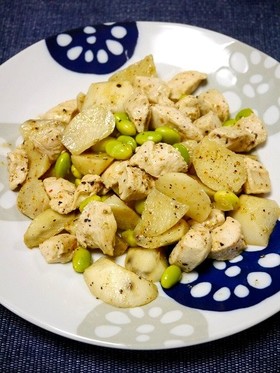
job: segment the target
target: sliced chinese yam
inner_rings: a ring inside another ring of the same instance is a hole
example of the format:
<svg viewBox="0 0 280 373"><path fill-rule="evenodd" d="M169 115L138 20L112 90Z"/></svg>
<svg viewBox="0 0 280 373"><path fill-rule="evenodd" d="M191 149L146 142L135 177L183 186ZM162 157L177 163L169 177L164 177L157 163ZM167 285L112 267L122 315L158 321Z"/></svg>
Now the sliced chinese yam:
<svg viewBox="0 0 280 373"><path fill-rule="evenodd" d="M118 229L123 230L125 230L134 229L140 219L139 215L131 208L124 203L118 196L114 195L112 195L106 199L106 204L110 206L115 218L117 223Z"/></svg>
<svg viewBox="0 0 280 373"><path fill-rule="evenodd" d="M72 155L71 158L72 163L76 168L82 175L92 174L95 175L99 175L113 162L113 158L109 156L105 153L97 153L99 154L91 153L82 153L84 154L76 155Z"/></svg>
<svg viewBox="0 0 280 373"><path fill-rule="evenodd" d="M101 257L84 271L84 279L91 293L97 298L115 307L126 308L136 307L144 305L152 301L157 297L158 293L157 287L154 283L143 278L108 259L104 257Z"/></svg>

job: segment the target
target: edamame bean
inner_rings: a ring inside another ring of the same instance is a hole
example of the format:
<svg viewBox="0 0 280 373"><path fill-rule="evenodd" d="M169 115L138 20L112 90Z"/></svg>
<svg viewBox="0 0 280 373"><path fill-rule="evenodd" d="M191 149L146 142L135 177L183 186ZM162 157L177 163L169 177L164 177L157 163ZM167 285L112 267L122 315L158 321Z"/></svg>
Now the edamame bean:
<svg viewBox="0 0 280 373"><path fill-rule="evenodd" d="M125 113L127 112L115 112L114 114L115 122L125 120L129 120L129 118L127 114Z"/></svg>
<svg viewBox="0 0 280 373"><path fill-rule="evenodd" d="M236 121L236 119L229 119L223 123L223 126L227 127L225 126L231 126L235 125Z"/></svg>
<svg viewBox="0 0 280 373"><path fill-rule="evenodd" d="M130 136L125 135L121 135L116 139L119 141L123 143L128 144L132 147L133 151L136 149L137 145L137 144L134 138Z"/></svg>
<svg viewBox="0 0 280 373"><path fill-rule="evenodd" d="M245 108L243 109L237 113L235 119L238 120L242 118L242 117L246 117L250 116L253 112L253 110L249 108Z"/></svg>
<svg viewBox="0 0 280 373"><path fill-rule="evenodd" d="M135 237L134 231L129 229L130 230L123 231L121 234L121 236L126 242L130 247L137 247L137 243Z"/></svg>
<svg viewBox="0 0 280 373"><path fill-rule="evenodd" d="M97 195L92 195L86 198L80 203L79 208L80 212L82 212L87 205L91 202L96 201L102 201L101 197Z"/></svg>
<svg viewBox="0 0 280 373"><path fill-rule="evenodd" d="M160 280L162 287L168 289L170 288L180 281L182 277L182 273L181 268L176 265L171 265L166 268L161 277L161 280Z"/></svg>
<svg viewBox="0 0 280 373"><path fill-rule="evenodd" d="M76 179L81 179L82 177L82 175L78 169L72 164L71 167L71 171L73 175Z"/></svg>
<svg viewBox="0 0 280 373"><path fill-rule="evenodd" d="M94 145L92 146L92 150L96 153L102 153L106 152L106 145L109 141L114 140L114 138L110 136L107 137L101 140Z"/></svg>
<svg viewBox="0 0 280 373"><path fill-rule="evenodd" d="M116 127L119 132L123 135L131 136L135 136L137 132L134 123L128 119L126 120L121 120L116 122Z"/></svg>
<svg viewBox="0 0 280 373"><path fill-rule="evenodd" d="M187 163L191 162L190 161L190 155L187 148L181 143L175 143L177 144L173 144L173 147L178 150L185 161Z"/></svg>
<svg viewBox="0 0 280 373"><path fill-rule="evenodd" d="M144 210L145 204L146 199L140 199L142 200L137 200L134 205L134 208L136 212L140 215L142 214Z"/></svg>
<svg viewBox="0 0 280 373"><path fill-rule="evenodd" d="M230 191L223 190L219 190L221 191L217 191L214 195L214 198L215 204L217 208L223 211L229 211L237 209L239 206L239 199L237 195Z"/></svg>
<svg viewBox="0 0 280 373"><path fill-rule="evenodd" d="M162 142L170 144L174 144L180 142L181 138L181 137L177 130L171 127L167 126L162 126L155 129L155 132L160 133L162 137Z"/></svg>
<svg viewBox="0 0 280 373"><path fill-rule="evenodd" d="M78 247L75 251L73 255L72 261L72 265L75 271L79 273L83 273L87 267L88 268L92 263L92 260L91 253L86 249L82 247Z"/></svg>
<svg viewBox="0 0 280 373"><path fill-rule="evenodd" d="M141 145L148 141L152 141L156 143L161 142L162 140L162 136L160 133L153 131L143 131L145 132L138 133L135 138L137 144Z"/></svg>
<svg viewBox="0 0 280 373"><path fill-rule="evenodd" d="M56 178L62 178L66 177L67 174L69 174L71 166L71 158L69 153L67 152L62 152L57 159L55 165L54 170Z"/></svg>
<svg viewBox="0 0 280 373"><path fill-rule="evenodd" d="M117 140L112 140L108 142L106 146L106 153L113 158L119 160L124 160L128 159L132 156L133 152L133 151L132 147L128 144L123 143Z"/></svg>

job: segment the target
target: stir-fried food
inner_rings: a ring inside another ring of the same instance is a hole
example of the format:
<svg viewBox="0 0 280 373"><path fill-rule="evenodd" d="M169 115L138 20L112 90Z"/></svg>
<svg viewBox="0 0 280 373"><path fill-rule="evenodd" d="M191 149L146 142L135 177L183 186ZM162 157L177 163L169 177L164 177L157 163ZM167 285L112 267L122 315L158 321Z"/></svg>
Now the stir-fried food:
<svg viewBox="0 0 280 373"><path fill-rule="evenodd" d="M38 118L32 118L21 125L23 143L8 155L8 164L10 188L18 192L17 207L31 222L23 238L27 247L39 249L47 263L72 263L75 272L82 273L90 291L97 298L118 307L136 307L150 302L157 297L159 283L167 289L180 281L183 272L190 272L206 260L232 260L250 245L267 245L270 235L279 216L279 207L277 202L268 198L271 187L269 172L252 151L266 142L267 134L264 123L251 109L242 110L234 118L230 118L230 107L223 94L216 89L202 90L208 75L197 71L182 71L166 82L158 76L152 56L148 56L142 60L115 74L106 82L91 83L87 93L79 93L76 99L61 103Z"/></svg>

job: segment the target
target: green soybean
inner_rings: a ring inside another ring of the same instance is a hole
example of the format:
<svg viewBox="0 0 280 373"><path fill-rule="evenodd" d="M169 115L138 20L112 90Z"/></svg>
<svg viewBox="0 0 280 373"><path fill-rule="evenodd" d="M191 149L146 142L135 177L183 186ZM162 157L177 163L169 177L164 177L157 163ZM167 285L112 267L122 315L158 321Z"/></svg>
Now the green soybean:
<svg viewBox="0 0 280 373"><path fill-rule="evenodd" d="M114 138L110 136L107 137L101 140L94 145L92 146L92 150L96 153L102 153L106 152L106 145L109 141L114 140Z"/></svg>
<svg viewBox="0 0 280 373"><path fill-rule="evenodd" d="M128 144L123 143L117 140L112 140L108 142L106 146L106 153L113 158L119 160L125 160L129 159L132 156L133 152L133 151L132 147Z"/></svg>
<svg viewBox="0 0 280 373"><path fill-rule="evenodd" d="M80 212L82 212L87 205L91 202L96 201L102 201L102 198L100 196L96 195L92 195L86 198L80 203L79 208Z"/></svg>
<svg viewBox="0 0 280 373"><path fill-rule="evenodd" d="M190 161L190 155L188 149L181 143L175 143L177 144L173 144L173 147L178 150L185 161L187 163L191 162Z"/></svg>
<svg viewBox="0 0 280 373"><path fill-rule="evenodd" d="M76 179L81 179L82 177L82 175L78 169L72 164L71 167L71 171L73 175Z"/></svg>
<svg viewBox="0 0 280 373"><path fill-rule="evenodd" d="M137 144L134 138L130 136L125 135L121 135L116 139L119 141L123 143L128 144L132 147L133 151L136 149L137 145Z"/></svg>
<svg viewBox="0 0 280 373"><path fill-rule="evenodd" d="M116 122L116 127L119 132L123 135L131 136L135 136L137 132L134 123L127 119L125 120L121 120Z"/></svg>
<svg viewBox="0 0 280 373"><path fill-rule="evenodd" d="M227 127L232 126L234 126L236 122L236 119L229 119L223 123L223 126Z"/></svg>
<svg viewBox="0 0 280 373"><path fill-rule="evenodd" d="M78 247L75 251L73 255L72 261L72 265L75 271L79 273L83 273L87 267L88 268L92 263L92 260L91 253L86 249L82 247Z"/></svg>
<svg viewBox="0 0 280 373"><path fill-rule="evenodd" d="M161 280L160 280L162 287L168 289L170 288L180 281L182 277L182 272L180 268L176 265L171 265L166 268L161 277Z"/></svg>
<svg viewBox="0 0 280 373"><path fill-rule="evenodd" d="M164 143L173 144L180 142L181 138L181 137L177 130L168 126L162 126L155 129L155 132L160 133L162 137L162 140Z"/></svg>
<svg viewBox="0 0 280 373"><path fill-rule="evenodd" d="M140 215L142 214L144 210L145 204L146 199L140 199L142 200L137 200L134 205L134 208L136 212Z"/></svg>
<svg viewBox="0 0 280 373"><path fill-rule="evenodd" d="M156 143L161 142L162 140L162 135L159 133L155 131L143 131L145 132L141 132L136 135L135 139L137 143L137 144L141 145L148 141L152 141Z"/></svg>
<svg viewBox="0 0 280 373"><path fill-rule="evenodd" d="M249 108L245 108L241 110L236 114L235 119L238 120L242 118L242 117L246 117L250 116L253 112L253 110Z"/></svg>
<svg viewBox="0 0 280 373"><path fill-rule="evenodd" d="M115 112L114 114L115 122L121 121L124 120L129 120L129 118L127 114L125 113L127 112Z"/></svg>
<svg viewBox="0 0 280 373"><path fill-rule="evenodd" d="M67 152L62 152L57 159L54 168L55 176L58 178L62 178L66 177L67 174L69 174L71 166L71 157L69 153Z"/></svg>
<svg viewBox="0 0 280 373"><path fill-rule="evenodd" d="M123 231L121 234L121 236L126 242L130 247L136 247L137 245L137 243L135 237L134 231L129 229L130 230Z"/></svg>
<svg viewBox="0 0 280 373"><path fill-rule="evenodd" d="M220 191L215 192L214 197L215 204L217 208L223 211L229 211L237 209L240 205L239 198L236 194L230 191L222 190L218 190Z"/></svg>

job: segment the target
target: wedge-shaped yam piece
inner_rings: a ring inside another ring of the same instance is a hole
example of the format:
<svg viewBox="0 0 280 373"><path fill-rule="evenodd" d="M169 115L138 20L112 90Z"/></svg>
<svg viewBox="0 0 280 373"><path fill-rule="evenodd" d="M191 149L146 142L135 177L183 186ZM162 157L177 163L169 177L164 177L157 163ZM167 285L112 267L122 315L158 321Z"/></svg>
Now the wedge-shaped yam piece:
<svg viewBox="0 0 280 373"><path fill-rule="evenodd" d="M239 192L248 177L244 163L243 157L235 153L213 140L209 140L206 136L201 142L193 151L193 164L198 177L204 184L215 191L222 190L226 190L235 192Z"/></svg>
<svg viewBox="0 0 280 373"><path fill-rule="evenodd" d="M109 81L128 81L133 82L135 76L149 76L147 77L157 76L157 74L156 67L154 63L153 56L148 54L145 58L133 64L131 64L126 68L115 73L109 78Z"/></svg>
<svg viewBox="0 0 280 373"><path fill-rule="evenodd" d="M211 209L211 202L209 197L199 183L191 177L186 174L182 173L167 173L161 176L156 180L155 185L157 189L166 195L172 198L179 202L189 206L189 208L186 212L186 216L190 217L198 222L203 222L207 218L210 213Z"/></svg>
<svg viewBox="0 0 280 373"><path fill-rule="evenodd" d="M91 84L87 93L83 104L82 111L86 110L94 105L101 105L106 107L113 112L124 112L124 105L127 100L133 92L133 88L131 83L127 81L118 81L110 82L106 82L100 82Z"/></svg>
<svg viewBox="0 0 280 373"><path fill-rule="evenodd" d="M230 215L235 219L240 222L245 241L249 245L266 246L268 243L270 235L280 215L280 210L279 206L276 201L269 199L248 195L243 194L239 197L240 205L239 209L231 212Z"/></svg>
<svg viewBox="0 0 280 373"><path fill-rule="evenodd" d="M148 196L145 202L144 209L142 214L141 219L135 228L135 235L142 235L152 237L157 236L165 232L172 227L187 213L188 207L186 204L181 203L174 199L162 193L156 189L153 189Z"/></svg>
<svg viewBox="0 0 280 373"><path fill-rule="evenodd" d="M187 222L183 219L181 219L181 220L168 230L161 234L157 236L151 237L140 234L135 236L136 241L137 245L146 248L150 249L154 249L172 244L177 242L186 234L189 229L189 226Z"/></svg>
<svg viewBox="0 0 280 373"><path fill-rule="evenodd" d="M157 297L158 293L157 286L152 282L145 279L104 257L102 257L85 270L84 275L85 282L88 286L91 293L97 298L116 307L125 308L138 307L151 302Z"/></svg>
<svg viewBox="0 0 280 373"><path fill-rule="evenodd" d="M92 105L81 112L74 117L67 126L62 135L62 144L74 155L80 154L92 146L99 141L108 136L112 133L115 127L115 120L113 114L109 109L99 105Z"/></svg>
<svg viewBox="0 0 280 373"><path fill-rule="evenodd" d="M139 215L131 208L124 203L118 196L114 195L112 195L105 200L106 204L110 206L115 218L117 223L118 229L123 230L134 229L140 219Z"/></svg>
<svg viewBox="0 0 280 373"><path fill-rule="evenodd" d="M125 268L148 280L155 282L160 280L162 275L168 264L166 257L162 250L158 249L153 250L142 248L137 247L135 248L129 248L126 255L125 264Z"/></svg>
<svg viewBox="0 0 280 373"><path fill-rule="evenodd" d="M28 140L26 140L23 145L23 149L26 151L28 159L29 170L28 171L27 179L37 179L44 175L50 168L51 166L51 162L47 154L43 154L38 150L37 150L32 142Z"/></svg>
<svg viewBox="0 0 280 373"><path fill-rule="evenodd" d="M36 218L32 221L24 235L24 241L27 247L32 248L39 246L39 244L43 242L49 238L63 231L65 226L75 219L75 214L73 213L66 215L62 215L56 212L51 209L47 209L35 217Z"/></svg>
<svg viewBox="0 0 280 373"><path fill-rule="evenodd" d="M100 153L96 154L92 153L82 153L84 154L76 155L72 155L71 158L72 163L82 175L92 174L97 175L99 175L113 162L113 158L109 156L105 153Z"/></svg>
<svg viewBox="0 0 280 373"><path fill-rule="evenodd" d="M25 182L19 191L17 198L17 206L20 211L25 215L32 219L33 219L38 215L49 207L49 198L46 192L42 181L37 179L32 179Z"/></svg>

